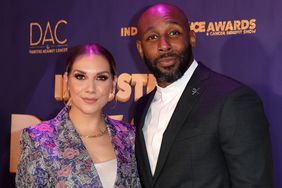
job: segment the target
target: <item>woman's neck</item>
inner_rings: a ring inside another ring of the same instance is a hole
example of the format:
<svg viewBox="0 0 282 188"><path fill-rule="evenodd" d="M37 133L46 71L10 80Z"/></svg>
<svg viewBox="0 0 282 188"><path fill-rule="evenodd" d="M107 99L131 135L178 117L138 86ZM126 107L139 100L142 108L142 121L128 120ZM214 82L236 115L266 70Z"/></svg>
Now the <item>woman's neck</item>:
<svg viewBox="0 0 282 188"><path fill-rule="evenodd" d="M105 124L102 112L98 112L95 114L85 114L80 112L79 110L71 109L69 113L69 116L74 126L80 135L89 135L97 133L105 129Z"/></svg>

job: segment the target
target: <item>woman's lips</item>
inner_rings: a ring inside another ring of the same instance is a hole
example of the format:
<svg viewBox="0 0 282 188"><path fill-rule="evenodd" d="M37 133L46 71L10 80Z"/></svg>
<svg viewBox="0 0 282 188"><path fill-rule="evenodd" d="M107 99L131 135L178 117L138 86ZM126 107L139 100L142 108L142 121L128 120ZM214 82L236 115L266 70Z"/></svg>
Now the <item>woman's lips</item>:
<svg viewBox="0 0 282 188"><path fill-rule="evenodd" d="M82 98L85 103L90 104L94 104L97 100L98 99L92 98Z"/></svg>

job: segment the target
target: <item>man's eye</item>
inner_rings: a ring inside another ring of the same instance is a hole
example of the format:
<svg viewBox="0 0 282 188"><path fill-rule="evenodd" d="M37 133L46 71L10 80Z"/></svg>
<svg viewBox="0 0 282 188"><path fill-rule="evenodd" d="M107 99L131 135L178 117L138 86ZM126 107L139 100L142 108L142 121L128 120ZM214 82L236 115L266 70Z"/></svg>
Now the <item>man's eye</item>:
<svg viewBox="0 0 282 188"><path fill-rule="evenodd" d="M171 36L175 36L180 35L180 32L178 31L172 31L168 34Z"/></svg>
<svg viewBox="0 0 282 188"><path fill-rule="evenodd" d="M147 37L147 40L150 40L148 41L152 40L156 40L158 38L157 35L151 35Z"/></svg>
<svg viewBox="0 0 282 188"><path fill-rule="evenodd" d="M97 75L97 80L106 81L109 77L106 75L99 75L98 77Z"/></svg>
<svg viewBox="0 0 282 188"><path fill-rule="evenodd" d="M85 80L85 75L81 74L75 74L74 77L78 80Z"/></svg>

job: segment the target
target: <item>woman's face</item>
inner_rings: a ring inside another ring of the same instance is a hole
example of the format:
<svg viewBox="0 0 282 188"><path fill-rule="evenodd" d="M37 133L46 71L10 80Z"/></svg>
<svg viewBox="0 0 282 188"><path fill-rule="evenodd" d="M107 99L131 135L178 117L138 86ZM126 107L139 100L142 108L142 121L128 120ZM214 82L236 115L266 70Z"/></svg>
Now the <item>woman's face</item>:
<svg viewBox="0 0 282 188"><path fill-rule="evenodd" d="M114 88L116 80L110 73L110 66L107 60L103 56L99 55L92 54L90 55L84 55L80 56L75 60L71 71L68 77L67 83L70 94L71 100L71 110L76 112L90 115L100 113L103 107L105 106L109 99L110 93L114 92Z"/></svg>

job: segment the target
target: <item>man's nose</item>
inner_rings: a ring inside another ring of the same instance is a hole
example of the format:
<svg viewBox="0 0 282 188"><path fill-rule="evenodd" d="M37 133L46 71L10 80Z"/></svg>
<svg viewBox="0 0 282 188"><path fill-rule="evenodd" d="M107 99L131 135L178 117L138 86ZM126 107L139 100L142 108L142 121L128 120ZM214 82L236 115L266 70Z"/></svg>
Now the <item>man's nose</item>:
<svg viewBox="0 0 282 188"><path fill-rule="evenodd" d="M162 37L161 39L160 37L159 44L159 51L162 52L167 52L171 50L172 48L170 42L166 37Z"/></svg>

